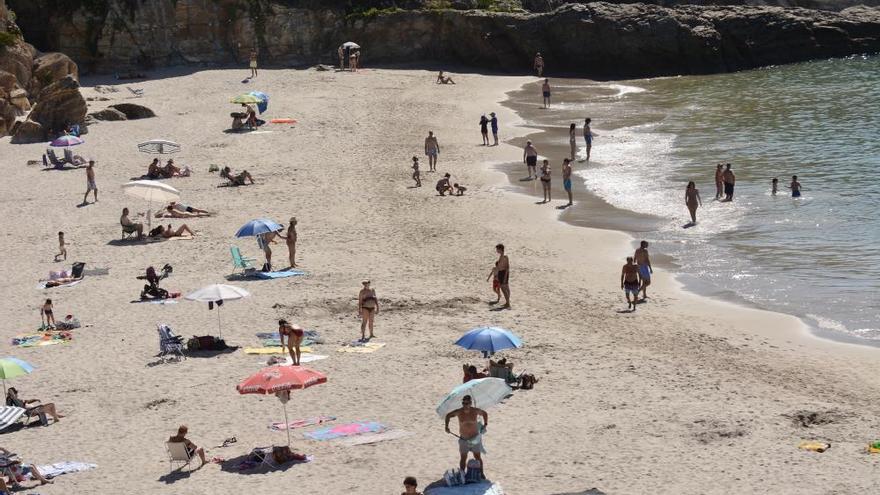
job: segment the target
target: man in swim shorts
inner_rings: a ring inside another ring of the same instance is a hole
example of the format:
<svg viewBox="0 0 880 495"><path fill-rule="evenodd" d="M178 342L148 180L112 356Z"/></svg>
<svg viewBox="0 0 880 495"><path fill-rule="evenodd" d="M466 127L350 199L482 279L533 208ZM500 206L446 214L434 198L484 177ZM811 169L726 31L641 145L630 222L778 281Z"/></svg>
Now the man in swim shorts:
<svg viewBox="0 0 880 495"><path fill-rule="evenodd" d="M571 164L571 160L566 157L563 161L562 172L563 182L563 186L568 196L569 202L564 206L572 206L573 204L571 186L572 188L571 179L571 175L572 171Z"/></svg>
<svg viewBox="0 0 880 495"><path fill-rule="evenodd" d="M89 192L93 192L94 197L94 201L97 202L97 198L98 190L96 185L94 167L94 161L90 160L86 168L87 187L87 191L85 192L84 199L82 204L84 205L88 204L87 199Z"/></svg>
<svg viewBox="0 0 880 495"><path fill-rule="evenodd" d="M651 283L652 267L650 261L648 250L648 242L644 240L640 242L640 247L635 251L634 256L635 263L638 267L639 275L641 281L640 288L642 295L642 300L646 300L646 289Z"/></svg>
<svg viewBox="0 0 880 495"><path fill-rule="evenodd" d="M523 161L527 164L528 179L537 178L537 174L536 167L538 157L538 153L535 147L533 146L531 141L527 141L526 145L523 152Z"/></svg>
<svg viewBox="0 0 880 495"><path fill-rule="evenodd" d="M727 202L731 202L733 199L735 183L735 176L731 169L731 165L732 164L728 163L725 165L725 169L722 175L725 199L721 201Z"/></svg>
<svg viewBox="0 0 880 495"><path fill-rule="evenodd" d="M638 268L633 261L633 257L626 257L626 264L622 267L621 280L621 289L624 290L626 299L628 303L628 308L635 312L636 308L636 303L640 287L639 272ZM632 294L633 300L629 299Z"/></svg>
<svg viewBox="0 0 880 495"><path fill-rule="evenodd" d="M436 172L437 155L439 154L440 150L439 143L436 137L434 136L432 131L429 131L428 137L425 140L424 147L425 145L425 153L428 157L429 163L429 172Z"/></svg>
<svg viewBox="0 0 880 495"><path fill-rule="evenodd" d="M551 93L551 89L549 83L549 79L545 79L544 83L542 85L543 104L545 109L550 108Z"/></svg>
<svg viewBox="0 0 880 495"><path fill-rule="evenodd" d="M458 441L460 457L460 470L465 471L468 453L471 452L476 460L480 462L481 466L485 471L485 466L481 457L485 450L482 444L482 436L488 424L488 416L486 412L473 406L473 401L470 395L466 395L461 400L462 407L449 412L445 417L445 432L451 433L449 426L450 421L453 417L457 417L459 422L459 430ZM482 424L478 422L478 416L482 416L483 421Z"/></svg>

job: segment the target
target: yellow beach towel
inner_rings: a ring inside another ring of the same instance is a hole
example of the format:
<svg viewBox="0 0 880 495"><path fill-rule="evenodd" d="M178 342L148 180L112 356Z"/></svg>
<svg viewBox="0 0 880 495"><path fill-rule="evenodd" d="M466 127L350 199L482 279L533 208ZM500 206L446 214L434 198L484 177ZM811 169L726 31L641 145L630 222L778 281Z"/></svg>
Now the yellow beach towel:
<svg viewBox="0 0 880 495"><path fill-rule="evenodd" d="M338 352L357 353L371 353L385 346L385 343L368 342L361 344L344 346L337 349Z"/></svg>
<svg viewBox="0 0 880 495"><path fill-rule="evenodd" d="M827 443L815 441L802 441L797 447L803 450L813 451L821 453L826 451L831 445Z"/></svg>
<svg viewBox="0 0 880 495"><path fill-rule="evenodd" d="M249 354L287 354L288 352L287 348L278 346L276 347L250 347L244 349L244 353ZM312 349L309 347L301 347L300 349L301 353L311 353Z"/></svg>

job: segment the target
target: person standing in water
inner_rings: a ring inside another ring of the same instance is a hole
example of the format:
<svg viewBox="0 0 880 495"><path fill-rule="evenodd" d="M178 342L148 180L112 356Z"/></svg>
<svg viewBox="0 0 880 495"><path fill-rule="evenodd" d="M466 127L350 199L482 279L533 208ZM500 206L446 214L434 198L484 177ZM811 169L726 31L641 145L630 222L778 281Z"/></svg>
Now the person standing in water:
<svg viewBox="0 0 880 495"><path fill-rule="evenodd" d="M542 186L544 198L543 203L549 203L551 200L551 171L550 167L549 160L545 159L542 166L540 179Z"/></svg>
<svg viewBox="0 0 880 495"><path fill-rule="evenodd" d="M527 141L526 145L523 152L523 162L527 164L528 179L537 178L536 166L537 164L538 153L536 149L533 145L531 141Z"/></svg>
<svg viewBox="0 0 880 495"><path fill-rule="evenodd" d="M716 168L715 175L716 194L715 199L718 200L723 197L724 184L723 177L723 164L719 163Z"/></svg>
<svg viewBox="0 0 880 495"><path fill-rule="evenodd" d="M426 137L424 145L425 149L425 153L429 160L429 172L436 172L437 157L440 151L439 143L432 131L429 131L428 137Z"/></svg>
<svg viewBox="0 0 880 495"><path fill-rule="evenodd" d="M569 133L570 155L570 161L575 160L576 156L577 149L576 140L576 126L575 122L570 124Z"/></svg>
<svg viewBox="0 0 880 495"><path fill-rule="evenodd" d="M249 57L249 65L251 73L251 78L257 77L257 53L256 49L251 49Z"/></svg>
<svg viewBox="0 0 880 495"><path fill-rule="evenodd" d="M640 290L642 294L641 300L643 301L647 299L646 290L651 283L651 277L653 272L648 251L648 242L644 240L640 242L640 247L634 252L634 260L638 267L640 282Z"/></svg>
<svg viewBox="0 0 880 495"><path fill-rule="evenodd" d="M778 178L774 177L771 181L771 195L775 196L777 194L778 190Z"/></svg>
<svg viewBox="0 0 880 495"><path fill-rule="evenodd" d="M549 79L545 79L542 85L543 104L543 108L547 109L550 107L551 97L551 89L549 83Z"/></svg>
<svg viewBox="0 0 880 495"><path fill-rule="evenodd" d="M687 185L685 195L685 203L690 213L691 219L691 225L697 225L696 214L697 206L702 206L699 192L692 180Z"/></svg>
<svg viewBox="0 0 880 495"><path fill-rule="evenodd" d="M494 142L494 146L498 146L498 132L499 128L498 125L498 121L495 113L491 111L490 115L491 117L490 121Z"/></svg>
<svg viewBox="0 0 880 495"><path fill-rule="evenodd" d="M483 141L483 146L489 146L488 128L489 122L485 115L482 115L479 122L480 127Z"/></svg>
<svg viewBox="0 0 880 495"><path fill-rule="evenodd" d="M499 257L495 265L497 271L496 275L498 279L501 291L505 299L505 304L500 308L505 309L510 309L509 269L510 271L509 260L506 254L504 245L500 243L496 245L496 251Z"/></svg>
<svg viewBox="0 0 880 495"><path fill-rule="evenodd" d="M594 136L591 130L591 118L585 118L583 131L583 135L586 145L586 161L589 161L591 156L591 151L593 136Z"/></svg>
<svg viewBox="0 0 880 495"><path fill-rule="evenodd" d="M621 278L621 289L624 290L626 299L628 304L628 308L635 312L637 299L640 286L639 272L638 268L633 262L633 257L626 257L626 264L622 267ZM630 295L634 296L631 301Z"/></svg>
<svg viewBox="0 0 880 495"><path fill-rule="evenodd" d="M791 182L789 186L792 192L792 197L794 198L801 197L801 185L798 181L798 177L793 174Z"/></svg>
<svg viewBox="0 0 880 495"><path fill-rule="evenodd" d="M535 57L533 66L537 73L537 77L542 77L544 69L544 61L542 56L540 52L538 52Z"/></svg>
<svg viewBox="0 0 880 495"><path fill-rule="evenodd" d="M564 206L568 207L573 205L572 194L572 190L571 175L572 171L571 162L569 159L564 159L562 168L563 186L568 196L568 203Z"/></svg>
<svg viewBox="0 0 880 495"><path fill-rule="evenodd" d="M377 296L375 290L370 287L370 280L365 280L361 283L363 287L359 293L358 300L358 308L362 319L361 328L361 341L367 341L368 339L365 334L367 327L369 327L369 339L374 338L374 317L379 311L379 305Z"/></svg>
<svg viewBox="0 0 880 495"><path fill-rule="evenodd" d="M730 163L727 163L724 171L722 175L722 179L724 184L724 191L725 197L724 202L730 202L733 200L735 184L735 174L732 172Z"/></svg>

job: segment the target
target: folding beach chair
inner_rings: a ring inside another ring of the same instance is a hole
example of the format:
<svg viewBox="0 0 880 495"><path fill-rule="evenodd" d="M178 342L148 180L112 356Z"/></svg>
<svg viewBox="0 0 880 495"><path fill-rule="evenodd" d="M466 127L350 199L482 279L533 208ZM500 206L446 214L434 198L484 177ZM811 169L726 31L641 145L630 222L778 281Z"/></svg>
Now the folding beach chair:
<svg viewBox="0 0 880 495"><path fill-rule="evenodd" d="M25 408L12 406L4 406L0 408L0 432L8 428L17 422L26 412Z"/></svg>
<svg viewBox="0 0 880 495"><path fill-rule="evenodd" d="M64 148L64 161L69 163L75 166L79 166L85 164L86 160L82 157L78 155L74 155L70 148Z"/></svg>
<svg viewBox="0 0 880 495"><path fill-rule="evenodd" d="M133 226L129 226L121 225L122 231L122 240L128 239L136 236L137 232L137 228Z"/></svg>
<svg viewBox="0 0 880 495"><path fill-rule="evenodd" d="M126 89L135 97L142 97L144 93L144 89L140 88L134 88L127 86L126 85Z"/></svg>
<svg viewBox="0 0 880 495"><path fill-rule="evenodd" d="M42 426L48 426L48 418L44 412L37 412L37 409L41 409L39 405L28 408L20 399L12 400L7 396L7 406L22 408L26 411L23 416L25 425L29 425L33 418L38 418Z"/></svg>
<svg viewBox="0 0 880 495"><path fill-rule="evenodd" d="M254 258L244 258L241 254L239 248L235 246L231 246L230 249L232 255L233 263L233 274L237 268L238 269L246 270L250 268L254 268L254 266L250 263L257 260Z"/></svg>
<svg viewBox="0 0 880 495"><path fill-rule="evenodd" d="M48 159L49 163L56 168L63 168L66 161L58 159L53 149L47 149L45 155Z"/></svg>
<svg viewBox="0 0 880 495"><path fill-rule="evenodd" d="M169 458L169 472L174 472L174 463L180 463L179 469L181 469L190 463L197 455L194 451L191 457L187 450L185 442L167 442L165 443Z"/></svg>
<svg viewBox="0 0 880 495"><path fill-rule="evenodd" d="M164 324L158 324L157 328L160 338L160 351L159 356L163 361L173 359L178 361L182 358L185 359L183 338L174 334L170 327Z"/></svg>

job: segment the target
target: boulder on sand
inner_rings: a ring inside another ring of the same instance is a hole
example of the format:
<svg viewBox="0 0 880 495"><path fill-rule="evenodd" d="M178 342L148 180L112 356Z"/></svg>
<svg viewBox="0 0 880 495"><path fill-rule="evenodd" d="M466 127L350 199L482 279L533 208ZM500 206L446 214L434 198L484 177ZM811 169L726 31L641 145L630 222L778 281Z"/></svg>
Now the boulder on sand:
<svg viewBox="0 0 880 495"><path fill-rule="evenodd" d="M128 120L132 120L155 117L155 113L150 109L140 105L128 103L122 103L113 105L108 108L114 109L124 114Z"/></svg>
<svg viewBox="0 0 880 495"><path fill-rule="evenodd" d="M79 91L79 85L73 77L69 75L48 86L41 91L27 121L37 123L42 132L37 141L46 140L49 132L59 132L71 124L78 124L84 127L80 130L85 132L84 125L87 108L86 102ZM18 143L30 142L37 131L33 126L21 127L12 142ZM27 135L18 136L26 130Z"/></svg>
<svg viewBox="0 0 880 495"><path fill-rule="evenodd" d="M46 132L40 124L30 120L18 123L11 131L13 135L11 141L12 144L21 144L36 143L46 141Z"/></svg>
<svg viewBox="0 0 880 495"><path fill-rule="evenodd" d="M61 53L47 53L39 56L34 61L31 80L29 86L29 92L34 95L38 94L42 89L68 76L72 76L74 80L78 81L78 70L77 66L68 56Z"/></svg>
<svg viewBox="0 0 880 495"><path fill-rule="evenodd" d="M127 120L126 115L120 111L114 108L108 108L88 114L96 120L105 121L118 121Z"/></svg>

